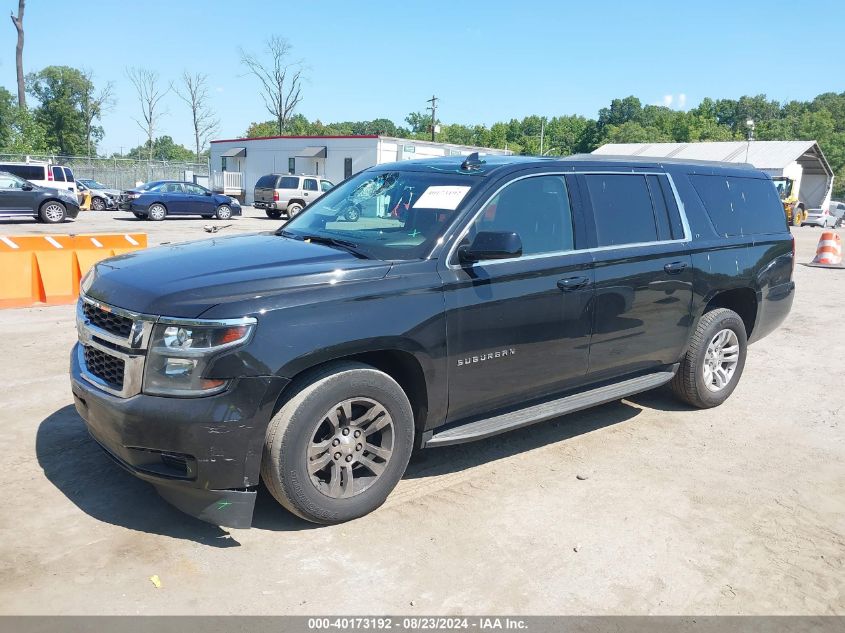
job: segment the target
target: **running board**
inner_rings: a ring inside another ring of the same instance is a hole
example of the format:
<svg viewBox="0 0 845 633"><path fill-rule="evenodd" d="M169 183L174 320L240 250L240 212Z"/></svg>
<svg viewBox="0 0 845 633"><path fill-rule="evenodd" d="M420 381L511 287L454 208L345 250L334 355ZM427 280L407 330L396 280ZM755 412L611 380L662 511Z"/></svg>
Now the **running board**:
<svg viewBox="0 0 845 633"><path fill-rule="evenodd" d="M555 418L563 415L627 397L662 385L670 381L678 368L673 366L672 370L653 373L604 386L529 407L464 424L437 432L425 443L425 447L443 446L464 443L489 437L501 433Z"/></svg>

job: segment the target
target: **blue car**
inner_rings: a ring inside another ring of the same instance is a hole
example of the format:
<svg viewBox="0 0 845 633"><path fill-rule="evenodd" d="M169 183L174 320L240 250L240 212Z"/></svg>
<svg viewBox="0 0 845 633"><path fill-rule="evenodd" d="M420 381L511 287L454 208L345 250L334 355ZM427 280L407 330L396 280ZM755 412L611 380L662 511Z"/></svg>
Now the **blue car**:
<svg viewBox="0 0 845 633"><path fill-rule="evenodd" d="M199 215L205 218L215 217L221 220L228 220L234 215L242 215L241 204L235 199L221 194L217 194L203 187L190 182L172 181L155 181L129 191L124 194L129 210L138 218L159 221L170 215Z"/></svg>

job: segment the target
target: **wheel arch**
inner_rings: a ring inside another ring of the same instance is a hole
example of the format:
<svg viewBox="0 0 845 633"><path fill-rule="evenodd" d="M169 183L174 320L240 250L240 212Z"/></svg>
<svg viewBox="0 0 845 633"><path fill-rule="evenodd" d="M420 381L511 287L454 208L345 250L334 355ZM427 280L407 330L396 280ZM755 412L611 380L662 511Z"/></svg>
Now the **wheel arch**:
<svg viewBox="0 0 845 633"><path fill-rule="evenodd" d="M425 427L430 412L428 382L426 377L433 370L430 361L422 349L414 350L408 345L397 344L386 346L324 350L308 356L300 358L286 366L283 372L290 380L278 397L274 408L274 412L279 410L284 403L304 385L309 383L312 376L323 371L332 365L344 362L359 362L370 366L388 375L398 383L408 397L414 416L415 428L419 431Z"/></svg>
<svg viewBox="0 0 845 633"><path fill-rule="evenodd" d="M707 300L702 311L698 316L698 320L705 314L717 308L724 308L732 310L738 314L744 323L747 337L750 339L756 323L759 310L759 301L758 292L750 287L746 286L731 289L715 291Z"/></svg>
<svg viewBox="0 0 845 633"><path fill-rule="evenodd" d="M307 204L303 199L297 198L291 198L287 203L287 207L289 208L291 204L298 204L303 208L307 206Z"/></svg>

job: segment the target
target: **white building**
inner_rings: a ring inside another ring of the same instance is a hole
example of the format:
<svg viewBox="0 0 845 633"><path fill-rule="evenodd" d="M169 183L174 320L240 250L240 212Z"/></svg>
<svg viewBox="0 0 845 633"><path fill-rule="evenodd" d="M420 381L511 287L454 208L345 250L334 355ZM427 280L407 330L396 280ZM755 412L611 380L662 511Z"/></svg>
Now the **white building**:
<svg viewBox="0 0 845 633"><path fill-rule="evenodd" d="M211 183L213 189L239 198L248 204L252 203L255 182L262 176L273 173L289 173L317 175L336 183L362 170L377 164L406 160L457 155L467 155L473 152L484 154L511 154L511 151L373 135L355 136L282 136L217 140L211 141L210 157Z"/></svg>
<svg viewBox="0 0 845 633"><path fill-rule="evenodd" d="M605 144L592 153L602 155L631 156L717 161L735 163L747 163L769 174L776 182L788 180L795 184L793 193L806 209L829 207L834 177L833 171L816 141L744 141L677 143L635 143Z"/></svg>

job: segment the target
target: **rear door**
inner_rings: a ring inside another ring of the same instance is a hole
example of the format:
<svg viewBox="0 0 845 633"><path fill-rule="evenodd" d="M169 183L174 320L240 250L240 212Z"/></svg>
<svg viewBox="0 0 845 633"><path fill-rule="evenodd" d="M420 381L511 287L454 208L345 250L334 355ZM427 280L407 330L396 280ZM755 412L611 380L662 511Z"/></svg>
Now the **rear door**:
<svg viewBox="0 0 845 633"><path fill-rule="evenodd" d="M442 270L447 322L447 350L449 366L449 421L470 417L566 389L583 381L587 368L591 323L592 255L582 247L583 221L577 207L574 179L560 174L544 174L514 179L496 193L479 210L460 243L469 243L478 231L516 231L523 243L522 257L461 264L453 252Z"/></svg>
<svg viewBox="0 0 845 633"><path fill-rule="evenodd" d="M319 197L322 193L319 188L317 178L302 178L302 195L306 205Z"/></svg>
<svg viewBox="0 0 845 633"><path fill-rule="evenodd" d="M186 214L191 213L190 203L190 199L185 191L183 183L166 183L162 185L161 191L164 193L163 198L167 207L168 214Z"/></svg>
<svg viewBox="0 0 845 633"><path fill-rule="evenodd" d="M589 358L589 378L599 380L677 362L683 353L690 331L693 276L688 232L668 177L662 173L585 173L577 177L592 219L588 224L593 255L595 278L595 298Z"/></svg>

